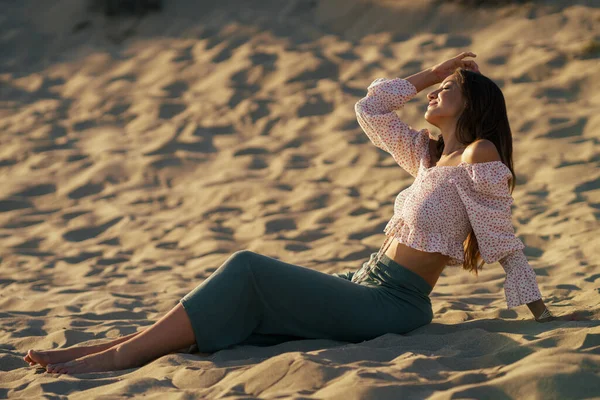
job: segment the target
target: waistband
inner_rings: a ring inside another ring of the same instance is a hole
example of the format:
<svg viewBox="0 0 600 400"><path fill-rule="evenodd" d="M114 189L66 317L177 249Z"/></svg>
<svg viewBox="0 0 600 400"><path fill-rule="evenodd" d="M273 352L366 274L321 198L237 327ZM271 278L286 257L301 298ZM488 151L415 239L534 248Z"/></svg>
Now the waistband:
<svg viewBox="0 0 600 400"><path fill-rule="evenodd" d="M406 288L421 294L428 298L433 289L426 280L416 273L399 264L384 254L382 254L378 262L373 267L368 275L372 277L395 286L398 286Z"/></svg>

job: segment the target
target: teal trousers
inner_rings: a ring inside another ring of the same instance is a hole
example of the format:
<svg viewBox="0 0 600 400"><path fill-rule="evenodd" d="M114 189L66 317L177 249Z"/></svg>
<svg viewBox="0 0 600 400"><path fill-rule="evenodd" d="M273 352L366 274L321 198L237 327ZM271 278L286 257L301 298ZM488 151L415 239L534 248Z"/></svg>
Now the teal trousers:
<svg viewBox="0 0 600 400"><path fill-rule="evenodd" d="M431 322L433 314L429 295L432 288L422 277L400 265L384 255L369 271L365 279L360 284L351 281L355 271L330 274L288 263L244 249L233 254L208 278L181 299L181 303L188 315L194 331L197 347L200 352L213 352L233 346L246 344L262 346L272 345L291 340L322 338L356 343L388 333L404 334ZM367 268L369 261L365 261L360 269ZM371 253L371 261L377 253Z"/></svg>

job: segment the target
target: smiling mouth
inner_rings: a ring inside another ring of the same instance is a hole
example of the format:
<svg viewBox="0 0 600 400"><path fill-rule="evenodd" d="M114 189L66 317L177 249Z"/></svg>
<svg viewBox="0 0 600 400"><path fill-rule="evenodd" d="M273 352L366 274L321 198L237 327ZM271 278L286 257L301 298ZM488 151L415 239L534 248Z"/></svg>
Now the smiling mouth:
<svg viewBox="0 0 600 400"><path fill-rule="evenodd" d="M428 104L428 108L429 107L439 104L436 102L432 102Z"/></svg>

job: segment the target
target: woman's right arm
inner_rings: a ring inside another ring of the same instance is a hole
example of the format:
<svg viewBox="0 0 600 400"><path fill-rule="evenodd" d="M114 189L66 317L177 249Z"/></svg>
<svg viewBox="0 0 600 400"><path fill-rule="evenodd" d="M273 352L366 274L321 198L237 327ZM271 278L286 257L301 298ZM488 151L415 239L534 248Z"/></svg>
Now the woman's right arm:
<svg viewBox="0 0 600 400"><path fill-rule="evenodd" d="M413 176L417 176L420 161L429 150L429 133L428 129L415 130L402 121L395 112L403 107L405 103L425 88L442 81L459 67L470 69L478 72L478 68L474 61L463 59L467 57L474 57L474 53L466 52L404 79L397 78L393 79L379 78L372 82L367 89L367 95L356 103L355 107L358 123L374 145L391 154L397 163Z"/></svg>
<svg viewBox="0 0 600 400"><path fill-rule="evenodd" d="M367 95L356 103L355 108L358 123L375 146L391 154L397 164L416 178L420 161L428 149L429 143L429 133L427 129L417 131L402 121L394 111L403 107L406 102L416 95L417 90L410 81L398 78L392 79L379 78L372 82L367 89Z"/></svg>
<svg viewBox="0 0 600 400"><path fill-rule="evenodd" d="M454 73L457 68L464 68L479 73L478 65L472 60L465 60L466 57L477 57L473 52L463 52L456 56L432 67L406 78L406 80L412 83L416 88L418 93L430 86L441 83L445 78Z"/></svg>
<svg viewBox="0 0 600 400"><path fill-rule="evenodd" d="M444 78L440 79L439 75L435 73L434 67L432 67L410 76L405 79L416 87L417 93L433 85L440 83Z"/></svg>

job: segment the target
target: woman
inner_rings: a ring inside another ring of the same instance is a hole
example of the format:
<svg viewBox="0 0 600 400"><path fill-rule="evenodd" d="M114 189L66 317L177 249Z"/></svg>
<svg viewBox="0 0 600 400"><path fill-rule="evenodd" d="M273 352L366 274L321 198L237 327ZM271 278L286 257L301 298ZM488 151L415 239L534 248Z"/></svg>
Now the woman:
<svg viewBox="0 0 600 400"><path fill-rule="evenodd" d="M390 153L400 166L416 178L413 184L398 195L393 216L384 230L387 237L381 249L356 271L343 274L327 274L248 251L235 252L223 265L150 328L100 345L45 351L29 350L24 359L32 365L41 364L49 373L79 373L125 369L139 366L158 357L196 344L200 352L212 352L239 344L269 345L300 338L324 338L353 342L368 340L389 332L403 334L430 323L434 317L429 296L445 265L460 265L476 274L479 255L488 263L499 261L506 271L505 292L508 308L526 303L537 321L544 322L554 318L542 302L534 273L522 252L523 244L514 234L510 211L514 181L512 169L512 140L502 93L492 81L480 74L476 62L465 59L476 55L466 52L405 79L377 79L369 86L367 94L355 107L359 124L375 145ZM418 92L441 81L439 87L427 94L430 101L424 118L442 131L440 141L434 140L426 129L417 131L400 121L395 111Z"/></svg>

